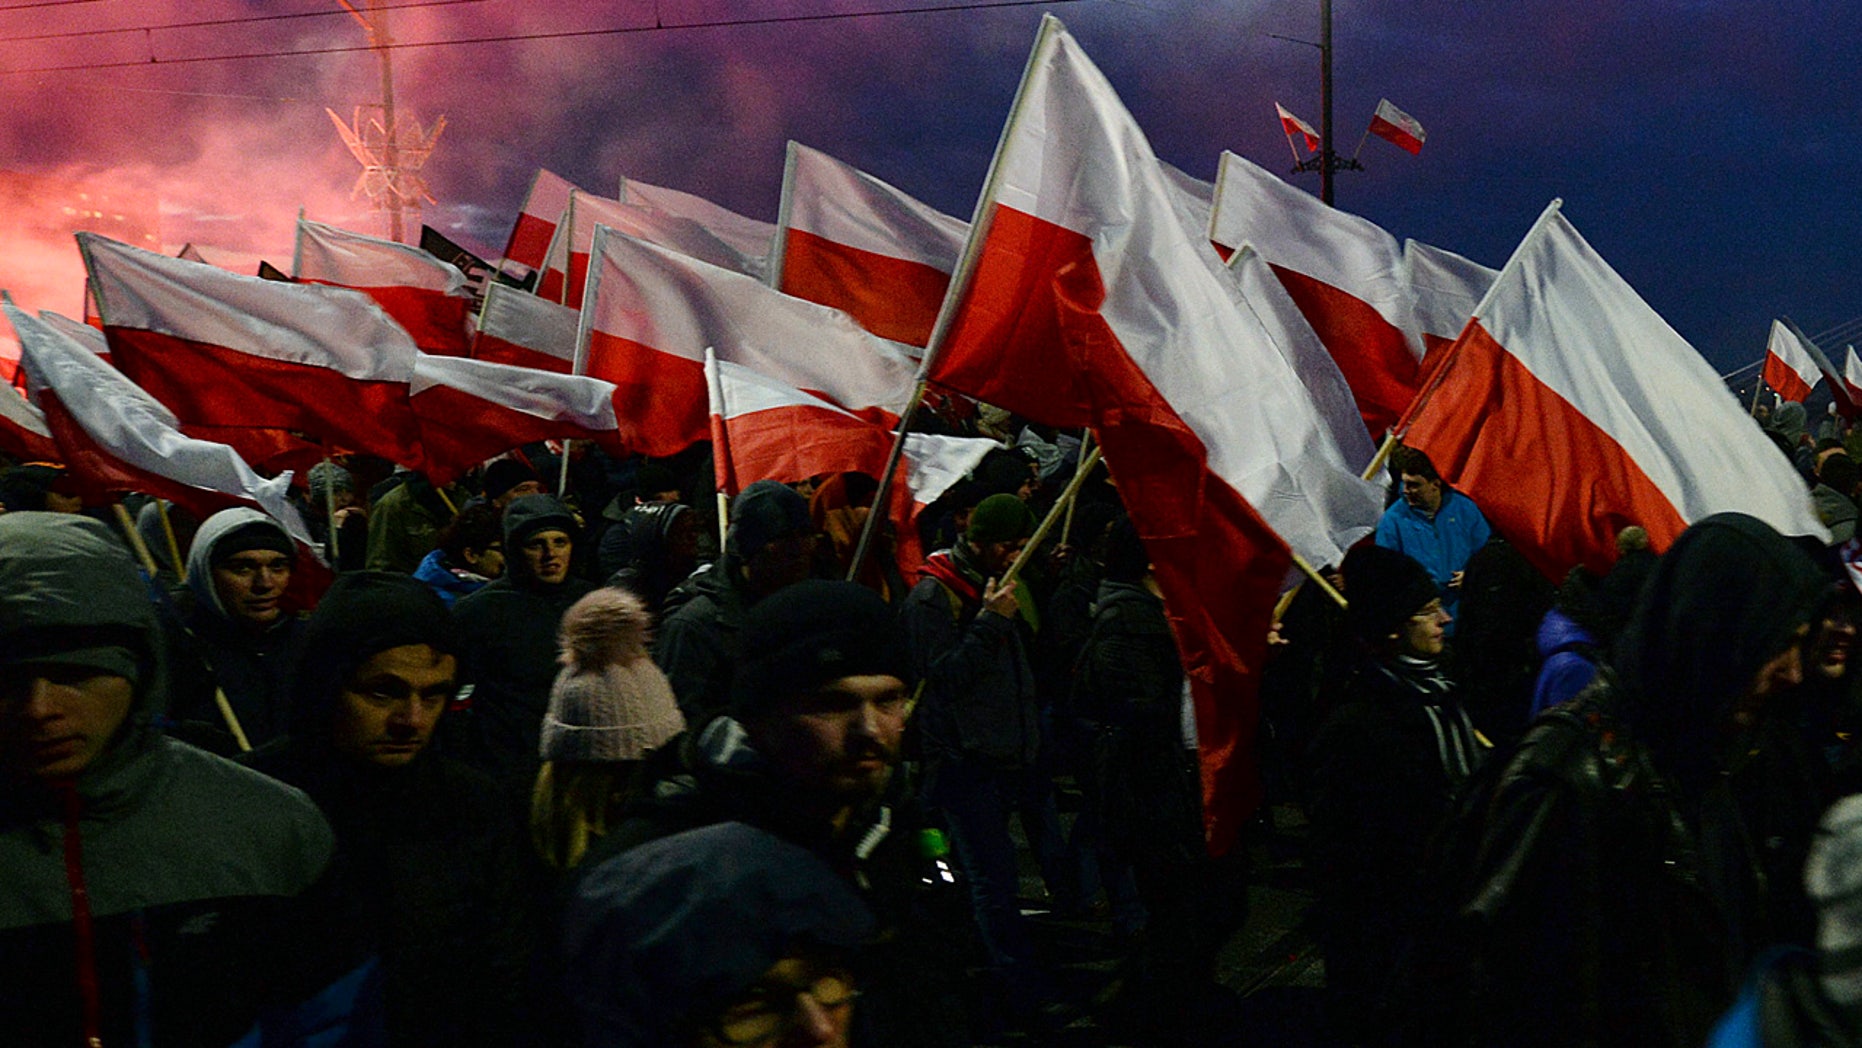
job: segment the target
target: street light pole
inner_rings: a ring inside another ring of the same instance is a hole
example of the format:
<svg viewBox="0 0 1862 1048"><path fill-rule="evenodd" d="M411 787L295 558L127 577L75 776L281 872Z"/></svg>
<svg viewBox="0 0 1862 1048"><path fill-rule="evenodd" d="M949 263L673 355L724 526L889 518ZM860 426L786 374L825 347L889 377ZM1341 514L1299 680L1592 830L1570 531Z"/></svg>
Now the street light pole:
<svg viewBox="0 0 1862 1048"><path fill-rule="evenodd" d="M1333 29L1331 0L1320 0L1321 28L1321 82L1322 95L1320 167L1321 179L1321 201L1328 206L1334 205L1335 162L1333 108Z"/></svg>

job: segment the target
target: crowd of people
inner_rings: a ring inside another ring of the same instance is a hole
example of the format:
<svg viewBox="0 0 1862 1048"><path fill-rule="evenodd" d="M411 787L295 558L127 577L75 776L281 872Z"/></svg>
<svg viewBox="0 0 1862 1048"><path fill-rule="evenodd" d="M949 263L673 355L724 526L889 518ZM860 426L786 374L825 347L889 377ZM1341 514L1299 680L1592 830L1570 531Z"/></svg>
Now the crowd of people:
<svg viewBox="0 0 1862 1048"><path fill-rule="evenodd" d="M885 527L858 581L844 581L875 485L853 474L747 485L720 522L704 448L666 461L614 460L592 449L526 446L445 487L363 456L338 456L310 471L297 497L316 550L257 508L192 514L134 493L102 506L59 464L10 464L0 478L0 1041L40 1045L945 1045L1049 1042L1086 1013L1119 1045L1207 1045L1218 954L1246 921L1252 839L1217 857L1205 848L1194 711L1167 604L1113 475L1098 467L1045 541L1027 548L1080 459L1076 437L1027 427L918 517L924 564L902 563ZM1738 513L1699 520L1664 552L1627 528L1616 561L1548 580L1416 451L1396 449L1389 508L1377 530L1283 605L1259 680L1267 806L1309 817L1306 858L1326 976L1323 1043L1361 1045L1840 1045L1862 1043L1862 749L1852 653L1862 601L1841 546L1853 537L1859 470L1838 435L1808 435L1767 419L1836 541L1789 539ZM1029 928L1029 906L1111 924L1123 957L1096 996L1068 992ZM1030 900L1027 853L1045 889Z"/></svg>

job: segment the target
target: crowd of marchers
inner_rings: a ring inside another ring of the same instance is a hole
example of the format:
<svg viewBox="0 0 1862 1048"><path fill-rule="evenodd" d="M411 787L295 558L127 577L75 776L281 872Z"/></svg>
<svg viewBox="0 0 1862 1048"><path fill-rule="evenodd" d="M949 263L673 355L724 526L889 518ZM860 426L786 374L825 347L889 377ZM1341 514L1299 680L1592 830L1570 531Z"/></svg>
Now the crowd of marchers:
<svg viewBox="0 0 1862 1048"><path fill-rule="evenodd" d="M1246 920L1258 835L1214 857L1205 846L1201 766L1211 758L1257 762L1267 786L1255 833L1300 821L1327 988L1315 1045L1862 1045L1862 681L1849 669L1862 605L1852 562L1859 468L1835 432L1813 440L1788 404L1767 424L1834 539L1793 539L1739 513L1700 519L1663 551L1631 526L1614 562L1549 579L1416 451L1391 456L1391 503L1376 530L1283 603L1257 683L1261 722L1257 754L1198 754L1195 706L1167 604L1113 474L1098 466L1035 549L1027 548L1082 459L1077 436L1026 428L920 515L912 544L882 527L855 581L845 581L876 484L854 474L748 484L719 516L704 451L656 462L528 446L445 488L363 456L339 456L310 471L298 495L316 550L258 509L236 506L202 518L140 495L106 506L59 464L12 464L0 472L0 1040L25 1045L951 1045L1055 1042L1077 1021L1121 1045L1226 1044L1216 958ZM1064 979L1029 919L1032 910L1109 925L1120 954L1113 975L1087 993Z"/></svg>

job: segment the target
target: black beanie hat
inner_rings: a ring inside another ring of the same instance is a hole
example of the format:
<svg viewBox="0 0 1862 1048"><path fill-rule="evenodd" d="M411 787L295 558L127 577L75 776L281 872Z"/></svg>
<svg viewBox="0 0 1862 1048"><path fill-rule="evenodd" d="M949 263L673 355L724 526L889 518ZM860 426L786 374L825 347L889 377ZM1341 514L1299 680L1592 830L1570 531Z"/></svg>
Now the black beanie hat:
<svg viewBox="0 0 1862 1048"><path fill-rule="evenodd" d="M761 480L750 485L737 495L730 508L730 523L726 538L727 552L740 563L747 562L768 545L790 535L813 532L814 526L805 498L776 480Z"/></svg>
<svg viewBox="0 0 1862 1048"><path fill-rule="evenodd" d="M515 459L499 459L485 467L483 475L483 493L486 499L494 500L502 496L518 485L527 482L541 482L540 476L529 466Z"/></svg>
<svg viewBox="0 0 1862 1048"><path fill-rule="evenodd" d="M1400 630L1406 619L1440 596L1439 588L1423 566L1403 553L1367 543L1350 549L1342 565L1348 605L1347 620L1354 633L1371 644L1378 644Z"/></svg>
<svg viewBox="0 0 1862 1048"><path fill-rule="evenodd" d="M892 675L910 684L909 663L893 609L873 591L853 581L811 579L792 584L759 601L749 611L740 634L740 650L745 654L733 677L732 711L740 720L768 710L784 696L804 692L850 675Z"/></svg>
<svg viewBox="0 0 1862 1048"><path fill-rule="evenodd" d="M358 666L380 652L403 646L425 644L444 654L457 654L461 645L450 613L431 588L403 573L371 570L339 573L305 626L294 687L294 733L320 737L329 735L331 706L341 686Z"/></svg>
<svg viewBox="0 0 1862 1048"><path fill-rule="evenodd" d="M258 550L280 553L293 558L296 553L295 545L283 528L270 519L252 521L236 528L212 545L210 567L220 567L240 553Z"/></svg>
<svg viewBox="0 0 1862 1048"><path fill-rule="evenodd" d="M1037 523L1032 512L1024 501L1012 494L996 494L990 496L977 505L971 514L965 535L970 544L979 546L999 542L1011 542L1031 536Z"/></svg>

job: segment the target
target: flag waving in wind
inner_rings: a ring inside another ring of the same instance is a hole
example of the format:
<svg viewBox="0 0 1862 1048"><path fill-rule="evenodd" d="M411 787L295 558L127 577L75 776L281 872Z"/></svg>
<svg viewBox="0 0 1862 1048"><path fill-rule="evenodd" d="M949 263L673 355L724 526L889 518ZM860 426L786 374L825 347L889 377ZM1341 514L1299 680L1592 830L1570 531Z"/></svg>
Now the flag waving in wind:
<svg viewBox="0 0 1862 1048"><path fill-rule="evenodd" d="M1763 370L1763 379L1784 401L1803 402L1819 382L1827 376L1831 379L1833 392L1842 395L1840 377L1821 350L1788 320L1775 320L1770 330Z"/></svg>
<svg viewBox="0 0 1862 1048"><path fill-rule="evenodd" d="M1145 138L1112 89L1057 19L1045 18L979 204L971 241L928 353L929 378L1045 423L1092 426L1157 573L1195 701L1209 845L1219 855L1261 801L1261 787L1253 755L1259 681L1273 606L1296 550L1317 565L1339 560L1338 536L1311 484L1330 488L1330 473L1350 473L1308 453L1331 445L1297 380L1255 322L1238 308L1215 253L1183 227L1172 188ZM1379 501L1366 498L1357 534L1373 525Z"/></svg>
<svg viewBox="0 0 1862 1048"><path fill-rule="evenodd" d="M299 280L351 288L369 294L412 338L424 353L461 356L467 352L467 319L473 306L464 272L419 248L302 219L298 220L292 277Z"/></svg>
<svg viewBox="0 0 1862 1048"><path fill-rule="evenodd" d="M87 232L76 236L91 275L115 364L123 373L175 413L185 431L191 425L299 431L337 447L374 454L417 470L421 462L418 425L407 398L418 350L409 335L363 293L343 288L269 281L148 252Z"/></svg>
<svg viewBox="0 0 1862 1048"><path fill-rule="evenodd" d="M1381 99L1376 109L1368 130L1372 134L1389 141L1413 155L1419 154L1426 137L1426 132L1420 122L1390 103L1388 99Z"/></svg>
<svg viewBox="0 0 1862 1048"><path fill-rule="evenodd" d="M473 343L472 358L566 374L573 369L579 320L577 311L541 297L495 282L488 286Z"/></svg>
<svg viewBox="0 0 1862 1048"><path fill-rule="evenodd" d="M550 244L536 292L540 297L580 309L595 229L602 225L720 267L760 278L761 271L733 247L690 218L662 212L645 205L628 203L577 192L570 193L570 202Z"/></svg>
<svg viewBox="0 0 1862 1048"><path fill-rule="evenodd" d="M541 269L560 217L569 204L570 193L579 191L575 185L547 170L539 169L531 184L505 249L505 260L531 270Z"/></svg>
<svg viewBox="0 0 1862 1048"><path fill-rule="evenodd" d="M777 229L774 224L739 214L695 194L652 185L624 177L620 183L618 199L627 204L644 207L692 222L728 246L745 260L746 270L760 278L765 275Z"/></svg>
<svg viewBox="0 0 1862 1048"><path fill-rule="evenodd" d="M1615 535L1629 524L1645 527L1656 550L1664 549L1688 524L1714 513L1735 510L1760 518L1784 534L1829 538L1792 466L1730 396L1714 370L1581 237L1553 202L1521 243L1419 401L1404 440L1426 453L1444 480L1476 501L1492 524L1548 577L1559 578L1575 564L1603 570L1616 558Z"/></svg>
<svg viewBox="0 0 1862 1048"><path fill-rule="evenodd" d="M1306 150L1311 153L1320 150L1321 140L1319 133L1307 122L1292 113L1276 101L1275 107L1284 131L1289 138L1297 134L1303 137Z"/></svg>

